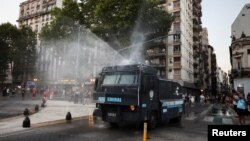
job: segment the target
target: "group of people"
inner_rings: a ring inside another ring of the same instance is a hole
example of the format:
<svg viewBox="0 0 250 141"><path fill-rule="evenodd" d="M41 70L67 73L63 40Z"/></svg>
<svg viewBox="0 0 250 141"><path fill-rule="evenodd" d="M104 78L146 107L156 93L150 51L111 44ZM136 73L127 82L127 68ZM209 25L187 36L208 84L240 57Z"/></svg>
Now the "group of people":
<svg viewBox="0 0 250 141"><path fill-rule="evenodd" d="M4 96L9 96L12 95L10 94L15 95L15 90L16 92L15 88L9 89L11 88L5 87L4 87L2 91L2 96L6 97Z"/></svg>

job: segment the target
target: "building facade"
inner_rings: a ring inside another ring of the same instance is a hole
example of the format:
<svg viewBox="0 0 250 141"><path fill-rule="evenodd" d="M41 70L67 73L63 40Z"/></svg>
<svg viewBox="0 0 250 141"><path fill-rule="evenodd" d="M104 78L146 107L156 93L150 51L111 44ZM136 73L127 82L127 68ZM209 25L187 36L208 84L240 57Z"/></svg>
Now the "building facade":
<svg viewBox="0 0 250 141"><path fill-rule="evenodd" d="M207 30L204 29L204 31L202 30L201 21L202 12L201 9L201 1L197 0L194 0L193 3L193 44L193 55L194 65L193 63L194 71L194 82L195 86L204 91L205 91L204 80L205 75L204 70L204 66L206 62L204 62L205 57L206 53L206 45L208 44L207 35Z"/></svg>
<svg viewBox="0 0 250 141"><path fill-rule="evenodd" d="M197 48L201 46L201 34L200 36L201 30L201 0L164 0L162 1L164 9L169 13L172 13L175 17L174 23L173 22L166 41L160 40L154 43L147 48L146 55L146 61L157 69L160 76L167 79L175 80L181 83L184 87L184 91L186 92L195 90L196 91L198 90L194 83L194 62L196 58L194 58L194 54Z"/></svg>
<svg viewBox="0 0 250 141"><path fill-rule="evenodd" d="M51 13L50 15L51 10L55 7L57 7L61 8L62 6L62 1L64 0L28 0L26 1L21 3L19 7L20 7L19 14L19 18L17 21L19 25L19 27L22 26L28 26L32 28L32 30L37 32L39 34L43 26L50 23L52 20Z"/></svg>
<svg viewBox="0 0 250 141"><path fill-rule="evenodd" d="M244 6L237 17L233 23L231 27L231 32L232 42L230 48L230 55L231 63L232 67L231 74L233 81L233 89L243 92L245 95L250 92L250 27L249 29L250 21L250 3Z"/></svg>
<svg viewBox="0 0 250 141"><path fill-rule="evenodd" d="M209 63L209 47L208 32L206 28L203 28L202 31L201 36L202 34L202 45L199 56L199 69L198 73L196 70L194 74L200 75L198 83L196 81L196 85L205 92L205 94L209 95L211 94L209 90L209 89L211 86L211 84L209 80L210 75L209 74L209 70L211 70L211 63Z"/></svg>

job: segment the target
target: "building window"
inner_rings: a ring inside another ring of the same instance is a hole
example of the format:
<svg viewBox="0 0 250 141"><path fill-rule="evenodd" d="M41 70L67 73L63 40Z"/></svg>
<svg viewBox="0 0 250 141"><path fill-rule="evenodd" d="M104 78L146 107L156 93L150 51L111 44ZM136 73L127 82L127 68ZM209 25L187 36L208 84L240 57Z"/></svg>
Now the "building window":
<svg viewBox="0 0 250 141"><path fill-rule="evenodd" d="M181 60L181 58L179 57L174 57L174 62L180 62Z"/></svg>
<svg viewBox="0 0 250 141"><path fill-rule="evenodd" d="M174 73L178 75L179 73L180 75L180 69L174 69Z"/></svg>
<svg viewBox="0 0 250 141"><path fill-rule="evenodd" d="M174 52L180 52L180 46L179 45L175 45L174 48Z"/></svg>
<svg viewBox="0 0 250 141"><path fill-rule="evenodd" d="M179 8L180 6L180 1L174 1L173 4L174 9L175 8Z"/></svg>
<svg viewBox="0 0 250 141"><path fill-rule="evenodd" d="M172 58L169 58L169 63L172 64L173 62Z"/></svg>
<svg viewBox="0 0 250 141"><path fill-rule="evenodd" d="M237 57L236 59L237 65L237 69L241 69L242 65L241 64L241 57Z"/></svg>

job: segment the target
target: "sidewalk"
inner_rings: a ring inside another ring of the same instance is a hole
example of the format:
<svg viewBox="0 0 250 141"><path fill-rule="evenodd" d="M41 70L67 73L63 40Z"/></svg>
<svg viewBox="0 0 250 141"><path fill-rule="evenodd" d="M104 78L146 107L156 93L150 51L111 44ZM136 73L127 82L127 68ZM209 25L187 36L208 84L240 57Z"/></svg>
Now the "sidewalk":
<svg viewBox="0 0 250 141"><path fill-rule="evenodd" d="M44 108L40 108L40 111L34 114L29 116L31 124L31 128L32 128L59 123L64 123L66 122L65 118L67 113L70 112L72 116L72 120L83 118L85 116L91 115L96 105L92 104L88 105L76 104L66 101L60 101L50 100L45 104L48 105ZM23 128L22 125L24 118L24 116L19 116L17 117L0 120L0 136L5 136L6 134L10 134L17 131L22 131L30 129L28 128Z"/></svg>

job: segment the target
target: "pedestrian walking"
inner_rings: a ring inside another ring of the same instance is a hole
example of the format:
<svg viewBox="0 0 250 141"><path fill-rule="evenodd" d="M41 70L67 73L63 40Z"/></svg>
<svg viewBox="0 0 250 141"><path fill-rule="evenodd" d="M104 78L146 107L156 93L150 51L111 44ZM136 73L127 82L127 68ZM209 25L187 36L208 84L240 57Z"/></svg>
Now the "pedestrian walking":
<svg viewBox="0 0 250 141"><path fill-rule="evenodd" d="M4 97L8 95L7 94L6 89L7 91L6 87L5 87L2 92L2 93Z"/></svg>
<svg viewBox="0 0 250 141"><path fill-rule="evenodd" d="M25 97L25 88L22 88L22 92L21 90L22 96L23 101Z"/></svg>
<svg viewBox="0 0 250 141"><path fill-rule="evenodd" d="M190 99L190 95L189 95L186 93L184 97L184 101L185 109L184 107L185 112L185 116L188 117L189 116L190 104L191 104Z"/></svg>
<svg viewBox="0 0 250 141"><path fill-rule="evenodd" d="M233 108L236 113L237 113L237 103L239 99L239 97L237 93L235 92L237 91L233 92Z"/></svg>
<svg viewBox="0 0 250 141"><path fill-rule="evenodd" d="M15 90L16 92L15 88L12 88L12 96L15 96Z"/></svg>
<svg viewBox="0 0 250 141"><path fill-rule="evenodd" d="M36 97L36 89L34 87L32 90L32 96L33 98Z"/></svg>

